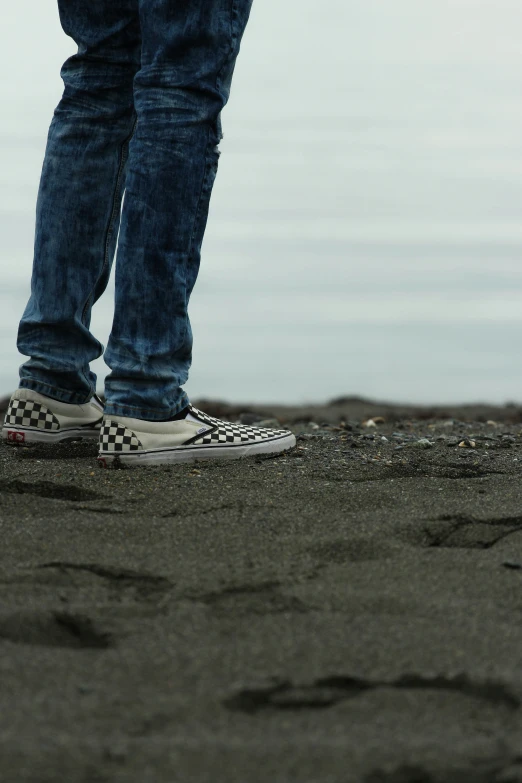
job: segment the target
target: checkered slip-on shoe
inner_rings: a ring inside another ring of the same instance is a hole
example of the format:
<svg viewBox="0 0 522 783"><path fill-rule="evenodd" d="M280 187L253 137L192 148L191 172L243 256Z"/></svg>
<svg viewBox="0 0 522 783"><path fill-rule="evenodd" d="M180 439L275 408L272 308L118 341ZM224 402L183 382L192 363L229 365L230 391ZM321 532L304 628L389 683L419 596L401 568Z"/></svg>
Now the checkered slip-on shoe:
<svg viewBox="0 0 522 783"><path fill-rule="evenodd" d="M151 422L133 418L105 415L100 434L100 450L97 462L104 468L112 464L135 465L187 462L206 459L231 459L258 454L267 454L281 452L295 447L296 441L294 434L286 430L276 430L230 423L211 417L191 405L186 419L163 422Z"/></svg>
<svg viewBox="0 0 522 783"><path fill-rule="evenodd" d="M78 440L86 438L98 438L103 417L103 404L95 394L88 403L81 405L63 403L28 389L20 388L12 395L2 427L2 438L7 444L22 445L29 443L48 443Z"/></svg>

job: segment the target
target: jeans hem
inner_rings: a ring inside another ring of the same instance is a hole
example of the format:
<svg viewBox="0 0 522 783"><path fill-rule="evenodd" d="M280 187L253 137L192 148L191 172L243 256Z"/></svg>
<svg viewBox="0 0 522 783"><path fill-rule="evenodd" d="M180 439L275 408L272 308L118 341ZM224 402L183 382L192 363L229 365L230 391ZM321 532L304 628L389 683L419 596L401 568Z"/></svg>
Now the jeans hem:
<svg viewBox="0 0 522 783"><path fill-rule="evenodd" d="M167 410L149 409L121 404L115 403L105 403L104 410L104 415L108 416L112 415L117 416L140 419L148 421L161 421L175 415L189 405L189 398L185 393L179 402L174 408Z"/></svg>
<svg viewBox="0 0 522 783"><path fill-rule="evenodd" d="M95 393L93 388L85 399L85 395L78 392L73 392L55 387L40 381L36 381L29 379L22 379L19 384L19 388L24 388L34 391L57 401L70 404L82 405L88 403Z"/></svg>

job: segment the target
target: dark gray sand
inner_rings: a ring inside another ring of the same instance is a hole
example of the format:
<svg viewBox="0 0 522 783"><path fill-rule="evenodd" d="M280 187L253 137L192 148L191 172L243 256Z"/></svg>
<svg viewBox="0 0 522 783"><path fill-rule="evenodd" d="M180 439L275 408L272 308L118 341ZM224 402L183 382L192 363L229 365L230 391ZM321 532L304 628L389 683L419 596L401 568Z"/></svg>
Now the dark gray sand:
<svg viewBox="0 0 522 783"><path fill-rule="evenodd" d="M28 448L0 447L0 691L0 780L4 783L287 783L516 783L522 781L522 410L515 405L418 408L349 399L321 407L237 406L199 401L198 407L236 420L276 416L299 435L297 449L285 455L232 462L100 471L94 443ZM373 427L362 423L370 416L385 417Z"/></svg>

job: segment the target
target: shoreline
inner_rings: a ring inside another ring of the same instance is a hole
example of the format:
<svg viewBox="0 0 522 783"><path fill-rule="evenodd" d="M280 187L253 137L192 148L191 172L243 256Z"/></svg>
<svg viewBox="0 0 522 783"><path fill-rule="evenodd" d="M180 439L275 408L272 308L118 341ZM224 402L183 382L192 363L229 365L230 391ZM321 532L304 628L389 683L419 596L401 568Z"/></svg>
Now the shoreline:
<svg viewBox="0 0 522 783"><path fill-rule="evenodd" d="M344 419L366 419L376 416L383 416L389 421L395 421L406 418L419 420L452 418L462 421L485 422L489 420L514 424L522 423L522 402L507 402L501 405L484 402L476 402L453 404L422 404L404 403L360 397L353 395L334 398L323 403L290 404L233 402L207 397L193 399L192 404L211 415L233 419L243 414L258 414L260 419L277 418L283 424L290 424L302 421L323 421L332 424ZM4 416L9 400L9 396L2 396L0 400L0 415Z"/></svg>

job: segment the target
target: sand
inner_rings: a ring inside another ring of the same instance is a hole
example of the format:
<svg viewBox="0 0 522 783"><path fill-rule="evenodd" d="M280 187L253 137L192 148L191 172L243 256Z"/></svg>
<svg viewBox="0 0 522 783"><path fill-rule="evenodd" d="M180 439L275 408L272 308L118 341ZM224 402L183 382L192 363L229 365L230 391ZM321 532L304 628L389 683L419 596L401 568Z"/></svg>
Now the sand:
<svg viewBox="0 0 522 783"><path fill-rule="evenodd" d="M225 402L194 401L201 409L233 418L248 411L279 419L298 434L298 448L284 456L248 458L243 461L100 471L95 462L96 444L86 443L27 448L0 446L0 689L0 780L4 783L173 783L515 783L522 780L522 515L520 481L522 461L522 411L517 405L420 408L348 398L325 406L227 406ZM370 416L384 417L374 428L363 423Z"/></svg>

